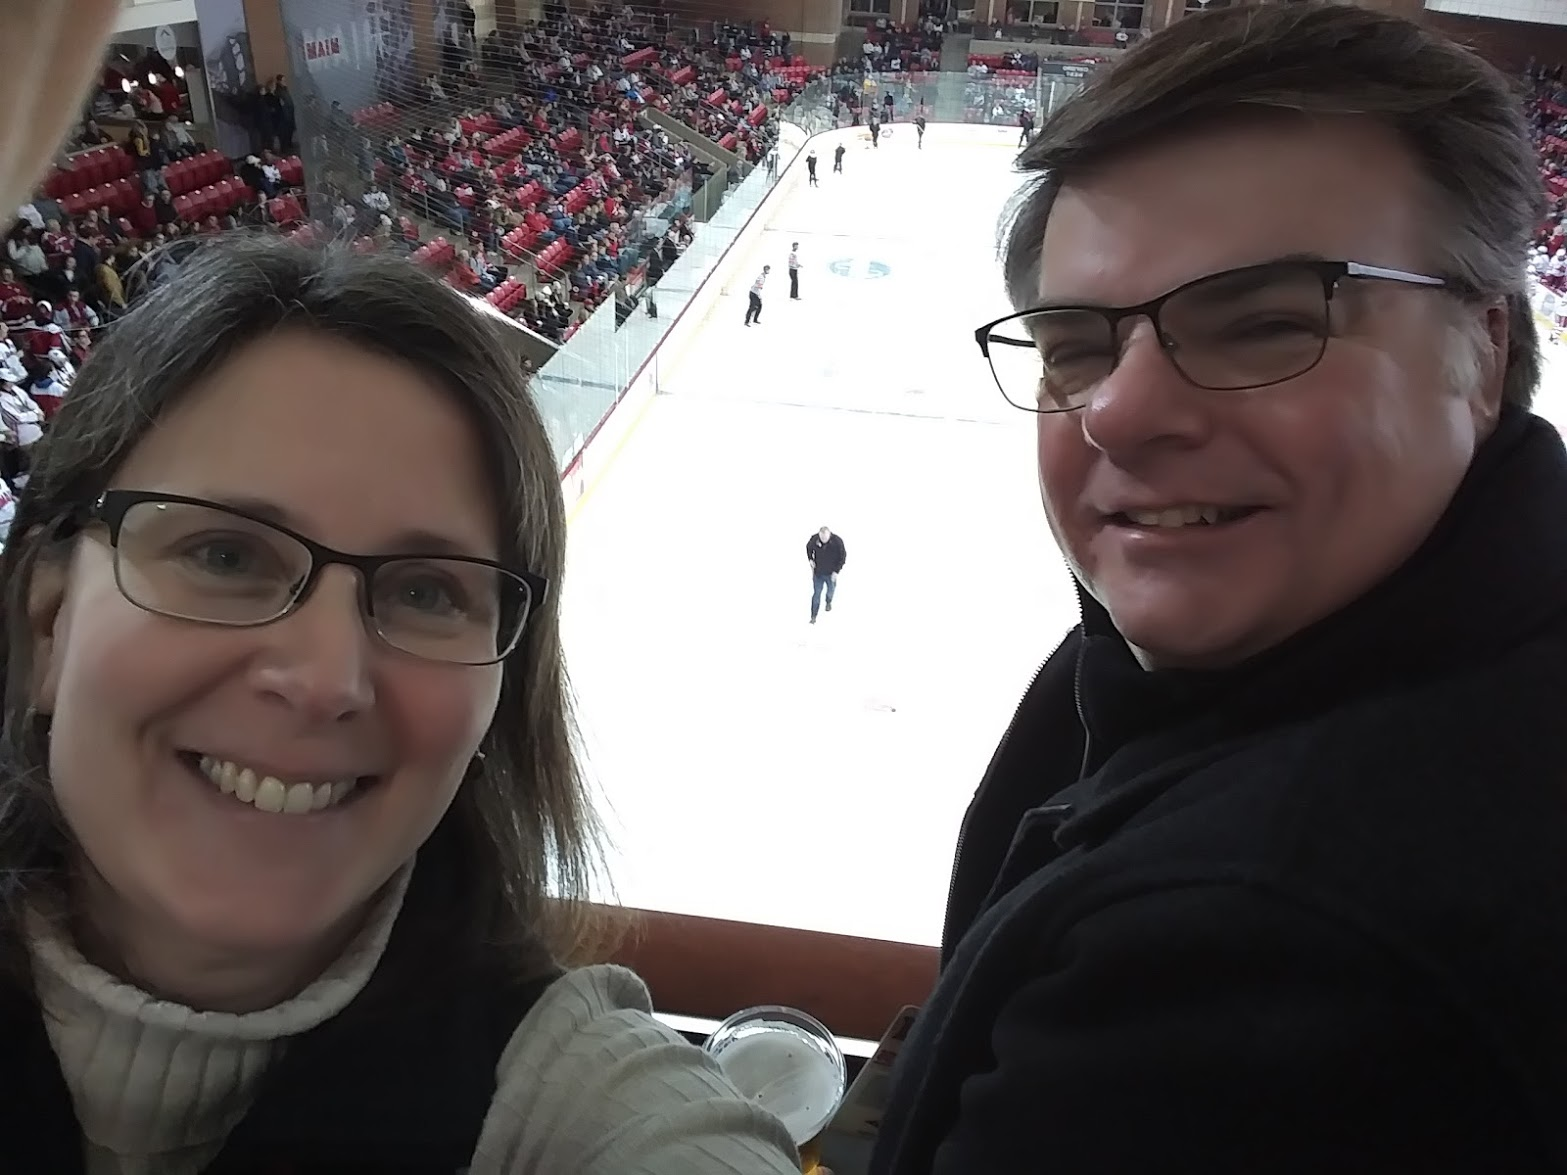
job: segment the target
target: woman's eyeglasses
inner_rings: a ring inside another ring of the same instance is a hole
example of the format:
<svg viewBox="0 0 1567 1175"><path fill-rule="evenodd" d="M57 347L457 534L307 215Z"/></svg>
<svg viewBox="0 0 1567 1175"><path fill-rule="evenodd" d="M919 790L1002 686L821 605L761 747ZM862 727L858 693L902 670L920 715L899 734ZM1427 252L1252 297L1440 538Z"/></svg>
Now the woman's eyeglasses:
<svg viewBox="0 0 1567 1175"><path fill-rule="evenodd" d="M240 627L264 626L287 615L307 598L323 568L336 563L358 572L362 613L370 629L389 646L428 660L467 665L499 663L517 647L531 612L545 597L545 580L483 559L446 555L361 556L336 551L284 527L227 506L197 498L128 490L109 490L93 506L90 517L107 528L118 587L127 600L148 612L202 623Z"/></svg>

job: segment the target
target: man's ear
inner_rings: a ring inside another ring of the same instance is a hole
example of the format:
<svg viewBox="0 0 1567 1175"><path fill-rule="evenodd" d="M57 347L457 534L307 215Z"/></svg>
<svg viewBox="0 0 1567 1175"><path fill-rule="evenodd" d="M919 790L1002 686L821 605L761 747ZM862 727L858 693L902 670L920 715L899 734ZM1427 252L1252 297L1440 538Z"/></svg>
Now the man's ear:
<svg viewBox="0 0 1567 1175"><path fill-rule="evenodd" d="M1485 377L1481 393L1488 419L1493 423L1500 416L1504 393L1509 353L1511 331L1509 319L1510 309L1507 300L1499 300L1486 309L1484 321L1490 348L1484 366Z"/></svg>
<svg viewBox="0 0 1567 1175"><path fill-rule="evenodd" d="M69 573L69 559L42 557L34 564L27 601L27 618L32 647L31 674L32 704L36 714L53 714L58 681L58 638Z"/></svg>

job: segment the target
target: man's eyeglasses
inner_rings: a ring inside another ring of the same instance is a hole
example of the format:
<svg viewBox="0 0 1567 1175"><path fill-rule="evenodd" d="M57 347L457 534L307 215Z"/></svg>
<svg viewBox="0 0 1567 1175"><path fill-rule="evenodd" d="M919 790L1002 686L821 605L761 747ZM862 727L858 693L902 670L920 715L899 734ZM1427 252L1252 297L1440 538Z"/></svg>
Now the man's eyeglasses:
<svg viewBox="0 0 1567 1175"><path fill-rule="evenodd" d="M89 517L107 528L118 588L128 601L151 613L202 623L240 627L262 626L287 616L307 598L324 567L335 564L353 568L359 575L361 607L369 628L389 646L428 660L467 665L499 663L517 647L532 609L545 598L546 581L483 559L446 555L361 556L336 551L284 527L227 506L196 498L128 490L109 490L94 504Z"/></svg>
<svg viewBox="0 0 1567 1175"><path fill-rule="evenodd" d="M1177 371L1193 386L1212 391L1241 391L1267 387L1304 374L1321 361L1334 328L1330 305L1346 279L1386 281L1437 289L1453 289L1447 279L1344 261L1291 259L1224 271L1197 279L1140 305L1117 308L1067 305L1038 308L1011 314L978 328L974 336L1004 397L1017 408L1038 413L1070 412L1088 403L1097 385L1117 367L1125 341L1125 324L1139 317L1149 318L1163 351Z"/></svg>

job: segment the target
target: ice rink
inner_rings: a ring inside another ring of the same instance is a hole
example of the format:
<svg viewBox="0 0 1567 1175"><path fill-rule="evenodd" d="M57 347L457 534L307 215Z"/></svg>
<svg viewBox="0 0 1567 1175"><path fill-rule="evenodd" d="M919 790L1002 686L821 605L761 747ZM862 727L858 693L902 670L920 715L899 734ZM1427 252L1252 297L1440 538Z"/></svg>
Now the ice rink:
<svg viewBox="0 0 1567 1175"><path fill-rule="evenodd" d="M1016 185L1006 147L974 145L916 148L907 126L876 149L852 147L838 176L824 153L819 188L800 187L776 203L741 275L723 292L694 345L660 374L662 391L573 518L564 610L566 641L594 778L610 818L614 896L628 905L926 943L938 942L955 834L964 808L1025 685L1078 614L1069 580L1044 525L1033 469L1031 418L1002 402L971 339L974 326L1006 311L994 255L995 217ZM842 534L849 552L834 611L811 628L805 541L823 523ZM1553 350L1540 409L1567 425L1567 358ZM760 325L743 327L747 284L764 263L772 266ZM785 262L792 242L800 243L802 301L790 302Z"/></svg>

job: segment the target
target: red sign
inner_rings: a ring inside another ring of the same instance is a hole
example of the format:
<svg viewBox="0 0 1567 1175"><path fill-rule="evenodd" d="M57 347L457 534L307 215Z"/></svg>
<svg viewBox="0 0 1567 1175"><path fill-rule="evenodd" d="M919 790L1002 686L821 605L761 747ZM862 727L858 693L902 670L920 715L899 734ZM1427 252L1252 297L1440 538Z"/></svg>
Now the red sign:
<svg viewBox="0 0 1567 1175"><path fill-rule="evenodd" d="M304 43L304 51L307 62L314 63L329 58L342 56L341 38L337 36L328 36L315 39L307 39Z"/></svg>

